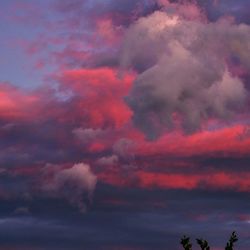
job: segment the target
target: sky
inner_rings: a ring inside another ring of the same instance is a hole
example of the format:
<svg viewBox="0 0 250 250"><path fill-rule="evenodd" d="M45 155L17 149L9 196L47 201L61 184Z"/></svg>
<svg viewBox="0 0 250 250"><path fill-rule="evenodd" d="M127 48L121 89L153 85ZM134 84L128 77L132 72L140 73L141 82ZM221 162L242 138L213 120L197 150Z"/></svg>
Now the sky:
<svg viewBox="0 0 250 250"><path fill-rule="evenodd" d="M0 221L0 250L145 250L181 250L180 239L184 234L190 236L196 250L195 239L199 237L207 239L213 250L223 250L232 231L236 231L239 239L236 249L245 250L250 249L250 95L250 0L24 0L0 0Z"/></svg>

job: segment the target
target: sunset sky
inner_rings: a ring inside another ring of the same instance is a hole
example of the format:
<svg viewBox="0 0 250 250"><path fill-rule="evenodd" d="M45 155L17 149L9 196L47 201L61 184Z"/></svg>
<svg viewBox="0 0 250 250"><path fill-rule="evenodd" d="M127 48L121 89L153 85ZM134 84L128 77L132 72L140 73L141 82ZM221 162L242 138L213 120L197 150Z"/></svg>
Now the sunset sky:
<svg viewBox="0 0 250 250"><path fill-rule="evenodd" d="M195 244L195 237L205 237L213 250L223 250L232 231L236 231L239 238L236 250L250 250L250 244L250 13L250 0L14 0L0 0L0 228L0 250L181 250L179 242L181 235L189 235Z"/></svg>

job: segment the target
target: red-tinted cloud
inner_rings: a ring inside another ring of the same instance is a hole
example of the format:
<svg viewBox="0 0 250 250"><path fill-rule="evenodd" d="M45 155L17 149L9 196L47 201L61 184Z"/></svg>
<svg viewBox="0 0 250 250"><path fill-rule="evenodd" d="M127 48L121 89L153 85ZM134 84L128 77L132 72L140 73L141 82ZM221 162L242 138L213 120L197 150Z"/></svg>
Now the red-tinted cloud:
<svg viewBox="0 0 250 250"><path fill-rule="evenodd" d="M237 191L250 192L250 173L237 174L233 173L226 173L220 172L208 174L166 174L150 172L141 171L137 171L132 174L128 176L121 174L108 173L108 174L103 173L98 176L100 180L112 185L120 187L133 187L149 189L181 189L188 190L201 189L224 190L233 190Z"/></svg>
<svg viewBox="0 0 250 250"><path fill-rule="evenodd" d="M31 114L29 113L36 104L38 101L38 97L35 95L30 94L30 95L23 92L17 88L10 85L11 84L5 83L1 83L0 86L0 117L6 119L21 119L29 117Z"/></svg>
<svg viewBox="0 0 250 250"><path fill-rule="evenodd" d="M117 72L107 68L101 68L99 69L83 69L71 70L63 72L62 76L59 76L59 80L62 84L62 89L68 89L73 91L73 95L76 95L79 99L77 105L79 116L84 116L88 121L88 125L91 127L100 127L111 126L117 128L119 128L130 120L132 113L131 111L125 103L123 98L127 95L133 80L133 76L128 75L121 79L118 78Z"/></svg>
<svg viewBox="0 0 250 250"><path fill-rule="evenodd" d="M191 156L208 154L211 155L215 154L229 155L236 154L234 155L248 154L250 151L250 139L248 136L244 136L247 126L241 125L238 125L230 127L225 127L220 129L209 131L205 130L191 135L184 135L178 132L171 133L167 134L155 142L144 142L138 145L138 153L143 155L166 154L180 156Z"/></svg>

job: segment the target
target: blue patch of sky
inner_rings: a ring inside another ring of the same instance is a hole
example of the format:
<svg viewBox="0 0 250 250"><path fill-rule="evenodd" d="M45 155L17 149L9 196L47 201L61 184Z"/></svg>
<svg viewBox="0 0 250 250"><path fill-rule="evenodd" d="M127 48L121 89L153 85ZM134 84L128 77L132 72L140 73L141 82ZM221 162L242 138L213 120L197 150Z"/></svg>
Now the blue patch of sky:
<svg viewBox="0 0 250 250"><path fill-rule="evenodd" d="M14 5L22 2L15 0L5 1L1 1L0 6L0 55L0 82L7 82L21 88L28 89L33 89L39 86L43 83L45 75L47 75L55 68L50 65L46 65L39 70L35 68L35 62L39 58L30 56L20 44L22 41L29 42L35 40L37 36L45 31L45 26L36 23L20 22L12 17L25 15L25 9L12 8ZM35 1L28 0L21 3L30 4L35 4L45 12L48 10L51 1L47 0L41 1ZM40 54L45 54L49 51L47 51Z"/></svg>

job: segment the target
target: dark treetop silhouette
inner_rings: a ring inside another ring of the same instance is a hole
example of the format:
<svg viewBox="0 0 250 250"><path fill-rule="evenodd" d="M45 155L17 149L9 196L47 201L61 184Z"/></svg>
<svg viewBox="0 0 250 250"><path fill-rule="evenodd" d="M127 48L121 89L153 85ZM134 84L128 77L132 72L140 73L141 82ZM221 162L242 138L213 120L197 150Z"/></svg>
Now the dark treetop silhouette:
<svg viewBox="0 0 250 250"><path fill-rule="evenodd" d="M225 250L233 250L234 248L234 243L239 240L238 239L237 236L235 232L234 231L231 235L229 240L226 245ZM186 250L192 250L192 245L190 241L190 238L184 235L181 239L180 243L183 247ZM196 239L197 244L199 245L202 250L210 250L210 248L207 241L203 239Z"/></svg>

